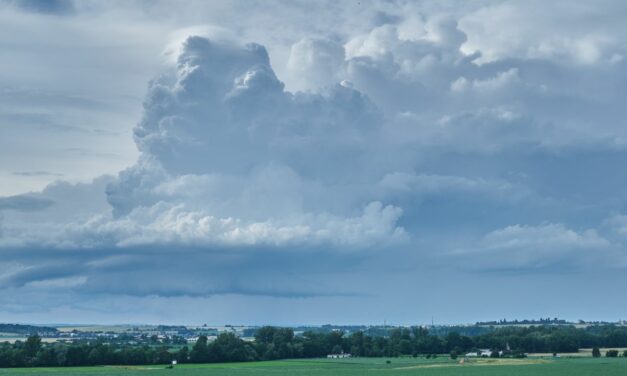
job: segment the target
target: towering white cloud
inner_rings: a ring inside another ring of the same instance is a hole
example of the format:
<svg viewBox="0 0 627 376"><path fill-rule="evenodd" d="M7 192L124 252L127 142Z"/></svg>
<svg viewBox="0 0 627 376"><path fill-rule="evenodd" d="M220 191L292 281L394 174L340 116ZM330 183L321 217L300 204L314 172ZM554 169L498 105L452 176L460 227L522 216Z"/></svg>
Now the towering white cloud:
<svg viewBox="0 0 627 376"><path fill-rule="evenodd" d="M29 50L11 52L11 66L25 67L9 76L0 74L0 161L0 178L13 181L0 201L0 305L19 311L16 295L51 296L61 304L89 295L99 303L123 296L202 300L209 296L234 294L282 297L384 296L392 285L418 286L438 281L443 289L476 282L495 284L482 271L507 279L511 270L531 284L538 274L561 271L617 274L627 263L624 217L626 175L621 173L627 153L623 86L626 82L622 25L611 10L620 3L592 9L563 2L522 4L506 1L468 4L383 2L319 5L307 15L294 3L186 3L174 17L167 2L147 5L58 2L57 10L23 9L10 2L0 4L0 20ZM65 179L34 193L20 185ZM58 50L37 48L48 31ZM93 25L117 25L108 37L94 31ZM140 107L144 81L156 72ZM0 44L18 43L0 34ZM48 56L48 70L41 69L42 56ZM83 53L85 46L98 46L95 53ZM590 20L584 13L593 10L599 17Z"/></svg>
<svg viewBox="0 0 627 376"><path fill-rule="evenodd" d="M108 200L117 217L150 213L152 220L159 219L161 231L169 232L168 228L185 228L183 236L230 243L255 244L258 240L272 243L317 241L317 237L341 243L357 243L363 246L370 242L398 236L404 232L394 224L402 212L397 208L384 208L372 197L363 196L340 208L332 202L365 171L368 151L377 149L376 136L380 124L377 110L363 94L341 85L333 85L320 94L289 93L275 76L266 51L262 46L251 44L241 47L214 42L201 37L191 37L185 42L174 70L160 77L151 84L145 105L145 115L133 133L141 154L139 162L122 173L107 189ZM368 223L360 223L359 214L364 209ZM342 225L343 218L350 222ZM169 213L163 217L161 211Z"/></svg>

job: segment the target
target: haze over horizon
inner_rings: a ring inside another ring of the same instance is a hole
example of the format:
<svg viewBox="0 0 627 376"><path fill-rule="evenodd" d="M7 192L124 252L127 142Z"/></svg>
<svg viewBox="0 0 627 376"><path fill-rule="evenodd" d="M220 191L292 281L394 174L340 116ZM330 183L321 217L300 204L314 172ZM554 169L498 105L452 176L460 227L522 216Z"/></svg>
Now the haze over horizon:
<svg viewBox="0 0 627 376"><path fill-rule="evenodd" d="M187 1L0 0L0 322L43 323L200 323L300 325L397 323L402 324L453 323L546 317L614 321L626 318L627 300L621 298L627 279L627 136L626 118L627 48L626 2L518 1Z"/></svg>

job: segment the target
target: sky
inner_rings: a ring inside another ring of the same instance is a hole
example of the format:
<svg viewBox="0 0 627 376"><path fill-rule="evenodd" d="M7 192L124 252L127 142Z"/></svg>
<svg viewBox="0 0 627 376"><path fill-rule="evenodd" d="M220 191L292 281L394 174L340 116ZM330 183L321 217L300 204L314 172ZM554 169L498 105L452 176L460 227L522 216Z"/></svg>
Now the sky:
<svg viewBox="0 0 627 376"><path fill-rule="evenodd" d="M482 320L550 317L591 320L626 320L627 300L620 298L627 282L627 60L627 4L623 1L226 1L2 0L0 10L0 322L53 323L275 324L380 324L470 323Z"/></svg>

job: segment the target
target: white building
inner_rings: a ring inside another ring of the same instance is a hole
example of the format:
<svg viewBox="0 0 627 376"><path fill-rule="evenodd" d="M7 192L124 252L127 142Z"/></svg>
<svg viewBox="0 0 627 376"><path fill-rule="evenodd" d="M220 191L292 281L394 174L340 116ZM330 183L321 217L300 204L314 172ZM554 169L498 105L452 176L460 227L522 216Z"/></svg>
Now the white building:
<svg viewBox="0 0 627 376"><path fill-rule="evenodd" d="M487 349L479 349L478 351L474 352L470 352L465 355L467 357L491 357L493 352L491 350Z"/></svg>
<svg viewBox="0 0 627 376"><path fill-rule="evenodd" d="M346 353L342 353L340 354L329 354L328 353L327 358L332 359L349 358L351 358L351 354Z"/></svg>

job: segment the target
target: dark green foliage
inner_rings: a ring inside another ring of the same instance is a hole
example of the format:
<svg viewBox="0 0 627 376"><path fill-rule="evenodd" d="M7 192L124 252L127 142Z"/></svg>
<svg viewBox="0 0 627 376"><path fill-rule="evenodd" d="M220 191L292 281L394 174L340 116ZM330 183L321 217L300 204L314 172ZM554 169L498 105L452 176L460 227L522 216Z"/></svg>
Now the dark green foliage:
<svg viewBox="0 0 627 376"><path fill-rule="evenodd" d="M594 347L592 351L592 356L596 358L596 357L600 357L601 356L600 349L598 347Z"/></svg>
<svg viewBox="0 0 627 376"><path fill-rule="evenodd" d="M614 357L612 358L618 357L618 353L620 353L616 350L608 350L606 353L606 357Z"/></svg>
<svg viewBox="0 0 627 376"><path fill-rule="evenodd" d="M37 335L31 335L33 336L29 336L24 344L23 348L23 352L25 356L30 358L34 357L41 348L41 338Z"/></svg>
<svg viewBox="0 0 627 376"><path fill-rule="evenodd" d="M54 334L59 333L56 328L42 326L38 326L17 324L0 324L0 332L5 333L10 333L24 335L39 334L37 335Z"/></svg>
<svg viewBox="0 0 627 376"><path fill-rule="evenodd" d="M189 351L187 346L183 346L178 352L176 356L176 361L177 359L178 363L187 363L189 360Z"/></svg>
<svg viewBox="0 0 627 376"><path fill-rule="evenodd" d="M197 340L192 349L190 356L190 360L194 363L198 363L207 362L209 358L208 341L207 336L201 335Z"/></svg>
<svg viewBox="0 0 627 376"><path fill-rule="evenodd" d="M449 354L453 359L461 354L479 349L491 349L496 358L501 350L504 357L526 357L525 353L536 352L565 353L578 351L579 348L593 348L593 356L600 357L599 347L627 347L627 328L608 325L578 329L572 326L501 327L477 336L471 337L449 332L444 336L431 335L424 327L400 328L387 329L388 336L372 336L360 331L347 335L341 331L307 331L298 337L291 328L265 327L255 330L255 342L247 342L231 333L222 333L212 342L202 334L191 348L177 346L183 339L158 342L146 337L146 342L139 344L131 344L132 337L123 342L105 343L98 341L82 341L71 343L58 343L44 344L37 335L30 336L26 341L12 344L0 343L0 367L108 365L168 364L173 360L183 363L237 362L242 361L324 357L328 354L345 352L360 357L374 357L425 356L430 359L440 354ZM607 354L608 356L619 356L618 350Z"/></svg>

